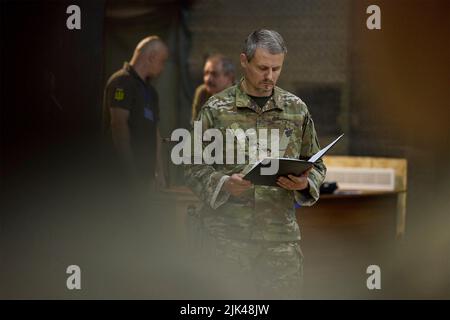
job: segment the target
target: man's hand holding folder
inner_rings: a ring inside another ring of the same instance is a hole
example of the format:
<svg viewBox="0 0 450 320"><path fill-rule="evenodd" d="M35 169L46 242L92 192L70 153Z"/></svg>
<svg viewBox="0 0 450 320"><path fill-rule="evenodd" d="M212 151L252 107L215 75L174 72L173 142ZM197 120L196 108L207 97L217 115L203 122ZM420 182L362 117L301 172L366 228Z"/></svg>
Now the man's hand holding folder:
<svg viewBox="0 0 450 320"><path fill-rule="evenodd" d="M309 173L312 169L312 166L299 176L295 176L291 174L290 174L286 177L282 176L278 177L277 182L276 180L277 185L287 190L298 190L298 191L306 189L308 186L308 182L307 178L309 174Z"/></svg>
<svg viewBox="0 0 450 320"><path fill-rule="evenodd" d="M308 182L307 178L312 168L310 168L300 175L301 176L288 175L288 177L280 176L277 181L278 186L287 190L305 190L308 186ZM224 189L232 195L237 197L241 195L245 191L252 187L251 181L243 179L244 175L242 174L233 174L224 184Z"/></svg>
<svg viewBox="0 0 450 320"><path fill-rule="evenodd" d="M255 164L246 175L244 175L245 180L250 181L254 184L260 185L275 186L281 187L288 190L302 190L308 187L308 182L307 177L316 162L338 142L342 138L343 134L342 134L327 146L312 156L307 160L303 160L291 158L267 158ZM263 172L263 168L272 168L275 161L276 172L269 174Z"/></svg>
<svg viewBox="0 0 450 320"><path fill-rule="evenodd" d="M234 174L229 177L224 184L224 189L232 195L234 196L238 196L242 194L245 191L251 188L252 187L252 183L248 180L243 179L244 175L242 174Z"/></svg>

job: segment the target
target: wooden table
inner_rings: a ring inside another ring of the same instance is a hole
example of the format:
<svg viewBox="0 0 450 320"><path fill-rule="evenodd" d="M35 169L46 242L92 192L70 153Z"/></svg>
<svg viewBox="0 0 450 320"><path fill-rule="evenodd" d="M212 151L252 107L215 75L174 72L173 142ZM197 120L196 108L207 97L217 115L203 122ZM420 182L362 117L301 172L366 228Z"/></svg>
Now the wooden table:
<svg viewBox="0 0 450 320"><path fill-rule="evenodd" d="M358 233L371 230L376 230L391 238L398 238L402 237L405 231L406 210L405 203L406 192L401 190L389 192L360 192L341 194L329 194L322 195L319 201L313 207L302 207L297 209L297 217L299 224L304 231L308 233L326 228L338 229L342 227L352 229L353 232ZM190 208L200 208L200 201L188 188L179 186L164 190L163 193L175 208L175 212L177 224L177 230L182 234L186 234L185 226L187 222L188 214Z"/></svg>

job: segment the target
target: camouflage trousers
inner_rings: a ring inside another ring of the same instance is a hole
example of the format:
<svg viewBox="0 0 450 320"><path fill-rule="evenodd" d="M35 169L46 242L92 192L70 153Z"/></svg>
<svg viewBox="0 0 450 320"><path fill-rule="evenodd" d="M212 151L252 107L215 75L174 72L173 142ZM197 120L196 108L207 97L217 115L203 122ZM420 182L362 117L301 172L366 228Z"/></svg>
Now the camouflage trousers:
<svg viewBox="0 0 450 320"><path fill-rule="evenodd" d="M189 245L191 254L201 261L202 270L215 270L217 277L221 278L220 283L233 287L233 283L238 285L228 291L241 293L245 291L249 294L238 298L275 299L300 299L303 283L303 256L299 241L266 241L231 239L211 234L203 225L201 217L192 210L189 215L188 223Z"/></svg>
<svg viewBox="0 0 450 320"><path fill-rule="evenodd" d="M235 291L239 294L244 294L243 298L268 299L300 299L303 279L303 255L298 241L288 242L262 241L254 241L217 238L209 236L203 244L202 253L207 255L207 259L212 262L220 277L228 286L234 286L231 291ZM247 296L243 293L247 291Z"/></svg>
<svg viewBox="0 0 450 320"><path fill-rule="evenodd" d="M254 283L256 291L262 298L277 299L297 299L301 297L301 290L303 274L303 256L298 242L251 241L246 241L226 239L215 239L215 253L216 259L225 261L223 263L233 265L241 275L248 276L250 281Z"/></svg>

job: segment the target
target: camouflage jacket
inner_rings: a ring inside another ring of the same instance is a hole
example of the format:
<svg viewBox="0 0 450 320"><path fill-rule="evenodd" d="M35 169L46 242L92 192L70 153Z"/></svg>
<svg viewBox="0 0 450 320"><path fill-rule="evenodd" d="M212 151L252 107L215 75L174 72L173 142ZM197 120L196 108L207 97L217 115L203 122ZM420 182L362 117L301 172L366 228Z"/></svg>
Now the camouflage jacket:
<svg viewBox="0 0 450 320"><path fill-rule="evenodd" d="M303 206L310 206L318 200L320 187L327 171L321 160L316 163L308 176L309 188L301 191L290 191L282 188L256 185L237 198L230 195L222 187L227 178L234 173L246 173L251 166L248 162L248 147L245 152L247 164L204 164L185 164L186 183L205 204L201 212L206 229L214 236L219 237L250 240L293 241L300 239L300 233L295 214L294 201ZM241 129L245 131L251 128L258 129L279 129L279 157L294 158L308 158L320 150L319 144L313 122L306 105L296 96L276 86L273 95L261 109L242 89L241 82L211 97L202 108L197 118L201 122L203 131L210 128L219 129L225 138L227 129ZM270 134L266 142L270 148Z"/></svg>

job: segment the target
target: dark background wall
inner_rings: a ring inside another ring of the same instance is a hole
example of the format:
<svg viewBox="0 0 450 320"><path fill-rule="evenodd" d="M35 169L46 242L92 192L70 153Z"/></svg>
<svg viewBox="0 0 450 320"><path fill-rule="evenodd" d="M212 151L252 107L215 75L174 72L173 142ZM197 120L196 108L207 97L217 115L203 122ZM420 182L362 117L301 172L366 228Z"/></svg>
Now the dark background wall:
<svg viewBox="0 0 450 320"><path fill-rule="evenodd" d="M103 87L109 75L129 59L138 40L149 34L159 34L169 44L171 55L164 73L156 84L161 96L162 111L161 130L168 137L174 128L188 127L190 104L195 86L200 84L204 56L211 51L220 51L230 56L237 64L240 47L245 36L254 29L264 27L276 29L285 37L289 51L279 85L297 94L307 103L316 122L323 145L341 131L346 133L346 141L333 153L354 155L407 158L408 162L408 200L406 244L404 251L418 260L404 260L414 265L410 270L422 269L424 274L433 274L434 266L450 266L448 232L450 209L449 201L450 111L450 36L450 4L446 0L350 1L203 1L1 1L0 9L0 64L0 152L2 203L1 216L3 260L12 262L2 266L13 279L16 261L31 261L45 245L39 242L24 255L10 253L24 251L31 239L58 234L78 235L89 223L78 225L66 217L90 220L96 214L99 221L107 217L92 212L92 201L108 201L108 196L100 193L101 167L109 162L99 143ZM65 10L69 4L79 4L82 12L82 30L67 31ZM366 7L371 4L379 4L382 14L382 30L372 32L366 28ZM59 247L49 249L43 250L50 258L58 254ZM95 222L89 229L95 241L97 231ZM51 267L57 270L65 261L62 257ZM172 167L173 183L182 183ZM14 295L19 296L24 292L19 285ZM39 294L39 282L30 293ZM30 266L21 270L26 274L34 269ZM78 251L78 246L63 237ZM398 294L406 295L408 286ZM39 221L40 231L33 228ZM422 281L423 286L433 282ZM415 286L413 292L421 292Z"/></svg>
<svg viewBox="0 0 450 320"><path fill-rule="evenodd" d="M98 135L98 125L101 118L101 109L97 108L101 104L102 91L104 1L1 1L1 8L1 136L1 173L7 176L43 163L68 151L76 147L87 147L86 143ZM68 30L66 26L66 8L71 4L78 4L82 9L82 29L78 31Z"/></svg>
<svg viewBox="0 0 450 320"><path fill-rule="evenodd" d="M67 263L62 261L81 259L88 247L81 248L76 240L87 235L86 220L94 212L83 209L98 189L96 169L100 168L99 143L101 118L103 51L104 1L0 1L0 8L0 80L0 170L1 174L0 247L0 297L49 297L49 292L56 290L51 281L56 277L62 281ZM66 29L66 9L71 3L81 6L82 29L74 31ZM94 197L99 198L99 192Z"/></svg>

